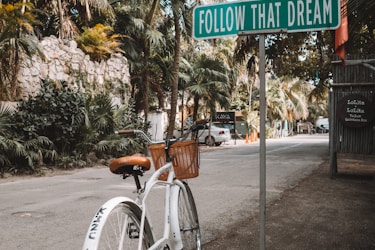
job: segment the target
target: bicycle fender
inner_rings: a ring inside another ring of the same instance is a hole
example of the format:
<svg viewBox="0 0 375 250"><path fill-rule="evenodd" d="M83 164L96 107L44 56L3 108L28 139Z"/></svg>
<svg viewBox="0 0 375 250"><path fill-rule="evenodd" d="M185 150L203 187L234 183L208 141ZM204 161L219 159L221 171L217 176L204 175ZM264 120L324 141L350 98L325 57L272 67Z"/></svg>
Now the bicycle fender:
<svg viewBox="0 0 375 250"><path fill-rule="evenodd" d="M121 203L125 203L139 207L133 200L127 197L116 197L109 200L105 203L98 209L91 222L85 238L84 244L82 249L85 250L96 250L98 246L97 245L98 241L95 239L100 235L106 220L109 214L112 210L116 206Z"/></svg>

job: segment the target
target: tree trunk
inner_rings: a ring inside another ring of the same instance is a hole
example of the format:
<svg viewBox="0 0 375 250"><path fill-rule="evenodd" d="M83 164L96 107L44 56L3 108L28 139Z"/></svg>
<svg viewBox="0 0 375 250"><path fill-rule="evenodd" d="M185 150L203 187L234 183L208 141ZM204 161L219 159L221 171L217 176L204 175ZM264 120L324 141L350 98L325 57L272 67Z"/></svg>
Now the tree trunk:
<svg viewBox="0 0 375 250"><path fill-rule="evenodd" d="M26 6L25 7L26 1L27 0L23 0L23 4L21 10L21 12L22 16L25 12Z"/></svg>
<svg viewBox="0 0 375 250"><path fill-rule="evenodd" d="M194 99L193 115L193 124L196 124L197 119L198 115L198 111L199 99L201 99L197 96L194 96L194 97L193 101ZM192 135L191 139L192 138L195 138L197 132L193 132Z"/></svg>
<svg viewBox="0 0 375 250"><path fill-rule="evenodd" d="M62 38L63 30L63 21L64 23L62 4L61 0L58 0L58 8L59 14L60 24L59 22L60 26L59 36L60 40Z"/></svg>
<svg viewBox="0 0 375 250"><path fill-rule="evenodd" d="M144 58L145 66L144 70L142 74L142 82L143 86L140 87L144 89L143 94L144 98L143 107L145 119L145 123L149 122L148 121L149 102L150 94L149 70L149 60L151 52L150 51L150 47L149 42L147 38L145 38L144 45ZM160 2L159 0L154 0L148 14L146 19L146 23L151 27L153 26L154 17L155 15Z"/></svg>
<svg viewBox="0 0 375 250"><path fill-rule="evenodd" d="M251 79L249 84L248 85L249 101L248 106L249 104L248 110L248 114L247 121L250 128L250 131L248 132L252 132L251 119L250 120L252 109L251 107L252 103L252 97L253 87L254 81Z"/></svg>
<svg viewBox="0 0 375 250"><path fill-rule="evenodd" d="M173 135L173 131L175 127L176 113L177 108L178 92L179 69L180 51L181 28L179 22L179 15L178 10L173 10L174 21L175 29L175 48L174 52L173 71L173 79L171 91L171 109L169 115L169 121L167 137L172 139Z"/></svg>
<svg viewBox="0 0 375 250"><path fill-rule="evenodd" d="M184 121L185 120L184 113L184 108L185 110L184 106L185 102L184 104L184 89L182 89L181 102L181 108L182 106L181 113L181 136L183 135Z"/></svg>
<svg viewBox="0 0 375 250"><path fill-rule="evenodd" d="M194 96L194 100L193 115L193 122L195 123L197 121L198 113L199 97L198 96Z"/></svg>
<svg viewBox="0 0 375 250"><path fill-rule="evenodd" d="M143 93L144 97L143 106L145 121L146 124L148 121L149 102L150 94L149 72L149 65L148 61L149 61L150 50L149 46L146 45L144 53L145 53L145 57L144 57L146 64L145 62L145 67L144 71L142 75L142 80L141 84L142 84L144 89ZM147 42L145 43L148 44L148 41L144 41Z"/></svg>

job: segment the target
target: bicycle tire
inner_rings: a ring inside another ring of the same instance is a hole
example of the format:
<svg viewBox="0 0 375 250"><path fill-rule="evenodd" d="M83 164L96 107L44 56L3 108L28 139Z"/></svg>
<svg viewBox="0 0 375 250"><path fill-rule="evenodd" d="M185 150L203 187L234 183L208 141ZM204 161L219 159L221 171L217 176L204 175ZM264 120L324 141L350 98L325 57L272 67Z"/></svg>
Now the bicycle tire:
<svg viewBox="0 0 375 250"><path fill-rule="evenodd" d="M178 206L178 220L181 237L183 248L185 250L195 249L200 250L201 248L201 235L199 222L198 215L193 195L190 188L187 183L183 181L186 191L187 195L188 204L186 204L184 197L183 192L181 188L179 189Z"/></svg>
<svg viewBox="0 0 375 250"><path fill-rule="evenodd" d="M102 218L98 219L98 212L94 217L93 221L103 224L96 226L102 228L96 233L95 237L89 237L90 230L92 233L93 223L91 223L86 239L86 241L92 241L84 244L84 250L122 249L131 250L138 249L142 211L138 206L131 202L127 201L119 202L110 208ZM147 249L154 244L154 241L151 229L146 217L144 229L144 235L142 241L142 249ZM107 206L104 205L99 211Z"/></svg>

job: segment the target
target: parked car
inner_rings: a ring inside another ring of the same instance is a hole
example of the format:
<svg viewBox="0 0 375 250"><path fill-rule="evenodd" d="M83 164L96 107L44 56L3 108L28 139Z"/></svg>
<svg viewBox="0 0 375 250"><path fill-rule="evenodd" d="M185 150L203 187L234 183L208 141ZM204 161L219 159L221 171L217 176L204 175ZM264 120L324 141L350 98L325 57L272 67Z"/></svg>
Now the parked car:
<svg viewBox="0 0 375 250"><path fill-rule="evenodd" d="M211 125L211 143L210 145L220 146L223 142L229 142L230 138L231 138L230 131L229 129L225 128L221 128L214 125ZM205 129L201 130L199 130L198 135L198 139L199 143L203 143L207 145L209 145L209 124L205 124ZM175 130L174 133L174 137L176 138L181 136L181 130Z"/></svg>
<svg viewBox="0 0 375 250"><path fill-rule="evenodd" d="M214 126L221 128L226 128L230 130L230 133L235 134L235 125L233 124L227 124L219 123L215 123Z"/></svg>

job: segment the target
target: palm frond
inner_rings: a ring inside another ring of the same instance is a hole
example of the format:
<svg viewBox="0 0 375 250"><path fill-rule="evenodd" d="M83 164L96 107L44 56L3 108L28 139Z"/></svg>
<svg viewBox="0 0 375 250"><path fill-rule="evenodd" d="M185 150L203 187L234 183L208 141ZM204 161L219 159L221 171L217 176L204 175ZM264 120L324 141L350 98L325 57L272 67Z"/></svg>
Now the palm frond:
<svg viewBox="0 0 375 250"><path fill-rule="evenodd" d="M135 28L136 29L140 31L143 31L145 29L144 24L144 20L140 18L133 18L132 20L134 24Z"/></svg>
<svg viewBox="0 0 375 250"><path fill-rule="evenodd" d="M158 46L159 45L165 45L165 41L164 36L162 33L157 30L151 29L147 29L146 32L146 37L152 45Z"/></svg>

